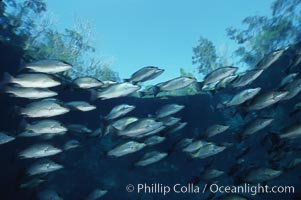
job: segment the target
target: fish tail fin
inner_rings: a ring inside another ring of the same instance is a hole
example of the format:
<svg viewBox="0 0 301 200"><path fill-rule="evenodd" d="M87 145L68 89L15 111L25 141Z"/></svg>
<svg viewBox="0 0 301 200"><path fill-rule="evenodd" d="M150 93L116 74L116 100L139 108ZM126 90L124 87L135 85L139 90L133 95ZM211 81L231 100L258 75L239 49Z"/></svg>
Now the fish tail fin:
<svg viewBox="0 0 301 200"><path fill-rule="evenodd" d="M140 99L141 98L145 96L145 92L142 91L138 91L138 95Z"/></svg>
<svg viewBox="0 0 301 200"><path fill-rule="evenodd" d="M111 133L112 129L111 126L107 126L105 129L105 131L103 135L105 136Z"/></svg>
<svg viewBox="0 0 301 200"><path fill-rule="evenodd" d="M99 115L100 120L106 120L106 116L102 115Z"/></svg>
<svg viewBox="0 0 301 200"><path fill-rule="evenodd" d="M26 67L26 65L25 60L21 58L20 61L19 65L19 69L16 71L20 72L23 71Z"/></svg>
<svg viewBox="0 0 301 200"><path fill-rule="evenodd" d="M90 101L94 101L98 98L98 94L96 90L91 90L91 92Z"/></svg>
<svg viewBox="0 0 301 200"><path fill-rule="evenodd" d="M216 109L222 109L226 107L225 103L219 103L218 105L217 103Z"/></svg>
<svg viewBox="0 0 301 200"><path fill-rule="evenodd" d="M110 121L110 120L107 119L107 116L101 115L99 115L100 123L101 127L104 127L102 128L110 126L110 123L109 125Z"/></svg>
<svg viewBox="0 0 301 200"><path fill-rule="evenodd" d="M18 106L14 106L13 108L13 112L18 113L16 114L21 114L21 110L22 108Z"/></svg>
<svg viewBox="0 0 301 200"><path fill-rule="evenodd" d="M7 83L8 83L14 80L14 78L10 73L6 72L4 72L3 79L2 80Z"/></svg>
<svg viewBox="0 0 301 200"><path fill-rule="evenodd" d="M157 86L153 86L152 89L154 96L156 97L159 92L160 92L160 88Z"/></svg>
<svg viewBox="0 0 301 200"><path fill-rule="evenodd" d="M7 83L11 83L14 79L12 75L11 76L8 72L4 72L2 80L0 82L0 88L4 88L4 87Z"/></svg>
<svg viewBox="0 0 301 200"><path fill-rule="evenodd" d="M7 93L12 94L11 91L12 93L12 87L6 86L2 87L0 87L0 91L3 93Z"/></svg>
<svg viewBox="0 0 301 200"><path fill-rule="evenodd" d="M234 110L230 112L231 117L235 117L239 112L239 110L237 108L235 109Z"/></svg>
<svg viewBox="0 0 301 200"><path fill-rule="evenodd" d="M0 82L0 93L5 93L10 94L8 95L14 97L15 96L12 91L13 91L13 88L8 86L2 85L1 84Z"/></svg>
<svg viewBox="0 0 301 200"><path fill-rule="evenodd" d="M208 90L208 95L209 93L210 97L214 97L216 95L217 91L215 90L210 90L209 92Z"/></svg>
<svg viewBox="0 0 301 200"><path fill-rule="evenodd" d="M237 107L233 113L232 112L232 117L236 116L238 113L244 120L245 118L248 114L248 110L244 107L238 107L238 109Z"/></svg>
<svg viewBox="0 0 301 200"><path fill-rule="evenodd" d="M107 125L109 121L110 120L106 117L108 116L100 115L99 114L99 119L100 119L103 126Z"/></svg>
<svg viewBox="0 0 301 200"><path fill-rule="evenodd" d="M101 115L100 116L101 123L101 127L103 131L102 137L103 136L105 136L109 134L112 135L115 131L115 129L114 128L106 118L105 116Z"/></svg>
<svg viewBox="0 0 301 200"><path fill-rule="evenodd" d="M300 112L299 110L295 110L290 113L289 114L290 117L294 117L296 115Z"/></svg>
<svg viewBox="0 0 301 200"><path fill-rule="evenodd" d="M147 117L148 118L155 118L156 116L152 114L148 114Z"/></svg>
<svg viewBox="0 0 301 200"><path fill-rule="evenodd" d="M204 85L204 82L202 81L200 82L195 82L194 87L195 85L195 89L198 91L196 92L201 92Z"/></svg>
<svg viewBox="0 0 301 200"><path fill-rule="evenodd" d="M278 133L274 132L272 132L270 131L268 135L268 137L269 137L271 141L273 146L279 144L281 139Z"/></svg>
<svg viewBox="0 0 301 200"><path fill-rule="evenodd" d="M19 124L19 129L22 130L26 130L29 126L28 122L23 118L22 118Z"/></svg>
<svg viewBox="0 0 301 200"><path fill-rule="evenodd" d="M27 115L23 114L23 111L22 113L23 108L19 106L13 106L12 110L12 114L15 116L17 116L21 115L25 116Z"/></svg>
<svg viewBox="0 0 301 200"><path fill-rule="evenodd" d="M73 91L75 87L73 87L75 86L70 83L64 83L64 81L61 85L63 86L61 88L64 90L69 90Z"/></svg>

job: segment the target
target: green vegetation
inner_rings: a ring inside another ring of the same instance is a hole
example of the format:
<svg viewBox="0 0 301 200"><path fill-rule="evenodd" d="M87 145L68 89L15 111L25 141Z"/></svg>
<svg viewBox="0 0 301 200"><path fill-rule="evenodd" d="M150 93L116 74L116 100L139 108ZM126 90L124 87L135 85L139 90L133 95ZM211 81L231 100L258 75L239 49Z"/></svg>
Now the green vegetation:
<svg viewBox="0 0 301 200"><path fill-rule="evenodd" d="M238 46L234 53L237 57L240 65L245 65L250 68L254 67L261 58L272 51L277 49L284 48L289 45L298 42L300 39L301 25L300 27L301 21L300 8L301 2L298 0L275 0L271 6L271 11L272 13L270 17L266 16L248 16L242 21L244 29L238 29L231 27L226 30L228 37L235 42ZM213 69L220 65L221 56L217 55L215 47L213 43L207 39L201 37L197 46L193 48L194 55L192 61L193 64L197 64L197 67L200 73L206 74Z"/></svg>
<svg viewBox="0 0 301 200"><path fill-rule="evenodd" d="M24 50L24 57L26 61L45 59L59 59L74 64L74 69L63 75L73 78L80 76L92 76L101 80L120 80L118 74L110 69L110 62L101 57L97 56L96 51L92 44L92 36L91 25L88 23L77 22L75 28L67 28L62 31L55 30L53 19L47 15L47 4L42 0L4 0L0 2L0 42L20 48ZM256 15L247 17L242 21L243 27L241 30L233 27L226 29L227 36L237 44L237 49L234 51L235 59L239 61L238 66L246 66L250 68L254 67L261 58L272 51L278 49L283 48L300 40L301 25L301 15L299 14L301 10L301 1L297 0L275 0L271 6L271 16L260 16ZM217 52L215 44L211 41L201 36L193 50L192 63L196 65L198 73L204 75L219 67L233 63L227 59L227 55L221 55ZM196 92L193 86L187 88L167 95L180 95L195 94ZM180 76L193 76L193 73L180 69Z"/></svg>
<svg viewBox="0 0 301 200"><path fill-rule="evenodd" d="M218 62L218 57L215 46L214 46L213 42L203 37L200 37L199 41L197 46L193 48L193 52L194 54L192 58L192 62L193 64L197 64L197 68L199 73L203 73L207 74L208 73L216 68L220 67L220 65Z"/></svg>
<svg viewBox="0 0 301 200"><path fill-rule="evenodd" d="M24 50L24 56L25 60L54 59L59 59L73 64L75 66L70 72L63 74L72 78L80 76L92 76L101 80L119 80L118 74L110 69L110 63L101 57L97 57L95 48L91 44L91 26L87 23L77 22L76 27L71 29L67 28L61 33L53 28L53 23L51 17L47 16L47 6L43 0L26 0L21 2L14 0L5 0L0 2L0 42L18 47Z"/></svg>

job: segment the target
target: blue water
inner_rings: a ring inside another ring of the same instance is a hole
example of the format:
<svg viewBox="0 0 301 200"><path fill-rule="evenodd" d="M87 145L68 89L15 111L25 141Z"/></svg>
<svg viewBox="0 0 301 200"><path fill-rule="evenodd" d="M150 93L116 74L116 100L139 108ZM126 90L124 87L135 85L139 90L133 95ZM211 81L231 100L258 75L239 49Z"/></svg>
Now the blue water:
<svg viewBox="0 0 301 200"><path fill-rule="evenodd" d="M130 193L126 191L126 186L132 183L135 187L139 184L160 184L172 187L176 184L187 185L195 179L209 162L215 168L228 172L237 161L239 150L235 147L229 147L225 151L210 158L199 160L193 160L179 150L173 149L175 143L182 138L198 138L206 128L215 123L229 124L232 128L225 133L212 138L211 141L220 144L224 142L235 142L234 135L243 129L243 123L249 121L250 117L243 119L232 117L228 111L213 109L225 94L235 94L235 91L227 90L213 96L206 94L200 94L192 96L170 97L166 99L152 98L144 99L129 97L107 100L98 100L92 103L97 106L97 110L89 112L71 112L55 118L66 124L75 123L81 123L94 130L99 127L101 123L99 115L105 115L115 106L122 103L135 105L136 109L129 114L129 116L146 117L165 104L174 103L186 105L185 109L175 115L188 124L185 128L175 133L166 135L167 139L159 145L148 147L135 153L118 158L113 158L106 156L106 152L127 140L109 135L101 138L89 138L84 135L68 133L64 136L51 139L50 142L55 146L61 147L67 140L77 138L81 144L79 148L56 155L50 158L64 166L64 169L45 175L46 182L33 189L19 189L19 183L29 180L25 175L25 170L34 160L29 159L21 160L17 157L18 152L29 145L46 140L39 138L18 138L14 141L0 146L0 199L35 199L38 192L44 189L54 189L65 199L75 200L84 198L96 188L107 189L108 193L101 199L213 199L217 199L221 194L217 192L214 196L210 192L195 194L189 193L179 194L172 192L166 195L160 194L148 194L143 192L138 194L136 190ZM301 100L299 95L297 97L273 107L252 114L253 117L276 113L276 119L271 127L255 134L246 140L246 145L250 146L250 151L243 157L246 165L269 167L269 144L260 143L269 130L276 129L300 120L300 114L296 115L292 118L287 117L294 104ZM1 129L14 135L18 133L18 128L21 118L15 112L15 106L25 106L30 101L13 98L1 93L0 98L0 119ZM268 182L267 185L295 185L295 194L262 194L258 195L244 194L249 199L300 199L300 186L301 166L284 172L281 176ZM0 77L6 71L16 75L22 52L7 46L1 45L0 51L1 69ZM284 75L280 65L266 71L266 72L249 87L261 86L265 92L274 87ZM163 152L170 152L168 157L157 163L144 167L134 167L133 165L146 151L157 150ZM71 90L58 86L59 99L64 102L75 100L89 100L89 91ZM224 175L218 179L218 185L234 185L234 177ZM207 184L211 184L212 182L201 181L194 184L202 188ZM298 146L298 139L294 144ZM299 154L300 150L294 153Z"/></svg>

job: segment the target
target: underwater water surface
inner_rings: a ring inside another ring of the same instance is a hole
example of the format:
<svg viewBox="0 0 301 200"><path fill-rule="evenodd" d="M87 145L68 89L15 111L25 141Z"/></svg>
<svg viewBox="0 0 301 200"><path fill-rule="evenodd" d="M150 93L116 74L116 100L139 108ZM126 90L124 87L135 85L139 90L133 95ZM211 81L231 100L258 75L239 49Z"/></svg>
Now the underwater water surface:
<svg viewBox="0 0 301 200"><path fill-rule="evenodd" d="M300 97L295 98L263 110L252 112L243 117L239 114L234 115L230 108L214 109L225 95L234 95L236 91L231 89L221 91L215 95L201 94L186 96L160 98L156 97L150 98L126 97L104 100L97 100L92 102L98 109L87 112L73 111L53 118L67 124L82 124L93 130L113 122L103 122L99 115L106 115L114 106L122 104L134 105L135 109L128 115L139 118L152 117L160 107L170 104L185 105L184 109L173 115L188 123L185 127L175 132L161 131L157 134L167 138L162 143L144 148L134 153L119 157L110 156L106 155L112 148L127 141L132 140L143 142L144 138L133 139L112 134L89 138L89 134L77 133L69 131L65 135L47 139L40 137L17 137L20 123L23 117L17 114L16 106L23 107L32 100L14 98L7 95L1 95L1 129L13 136L17 136L15 140L1 146L1 199L31 199L36 198L36 194L46 189L54 190L64 199L80 199L85 197L97 187L108 191L101 199L220 199L224 194L192 190L193 187L203 188L205 184L215 184L227 186L237 185L239 179L244 180L246 171L259 167L263 167L281 170L281 176L260 183L275 186L295 186L295 194L262 194L252 195L251 193L241 194L245 199L272 199L276 198L287 199L298 199L300 188L300 164L289 167L291 161L298 157L299 148L298 143L298 138L293 140L285 140L285 144L273 147L274 143L265 138L269 135L269 131L277 130L298 121L299 114L288 117ZM61 148L69 139L77 139L80 143L80 147L51 156L51 160L61 164L64 168L54 172L33 176L26 175L26 169L36 159L20 159L18 155L20 151L35 143L48 143ZM227 146L225 150L215 155L202 159L194 159L187 155L177 146L179 141L185 138L199 139L220 145ZM276 85L285 73L281 71L282 65L278 65L265 71L252 85L252 87L261 87L263 91L268 91ZM244 129L246 123L260 116L271 116L275 116L274 121L269 129L260 130L241 141L236 138ZM60 86L55 89L59 94L59 99L63 102L78 100L88 101L90 97L89 91L66 88ZM17 74L17 65L19 57L15 50L2 45L1 51L3 66L9 66L3 71ZM133 165L146 153L152 151L167 152L168 156L156 163L142 167ZM214 124L222 124L231 126L225 132L209 138L204 137L205 129ZM222 176L212 180L202 179L201 173L207 168L212 168L225 172ZM30 188L20 188L20 184L30 180L35 177L41 178L46 181L37 186ZM184 192L170 192L164 196L162 187L167 186L172 188L176 183L184 187ZM136 187L140 184L146 184L153 189L128 192L126 188L129 183ZM277 159L273 160L273 156L284 156Z"/></svg>
<svg viewBox="0 0 301 200"><path fill-rule="evenodd" d="M221 48L201 35L196 47L190 47L196 30L218 40L224 40L213 33L229 20L234 27L236 17L244 16L249 7L256 10L256 3L247 2L243 9L222 20L230 4L211 11L215 1L203 5L211 6L204 13L209 16L197 27L199 8L191 6L191 12L185 11L193 20L179 16L180 3L166 13L169 4L146 3L148 10L134 10L142 17L138 19L131 11L141 5L137 3L126 5L127 10L114 7L115 15L101 22L110 30L104 30L104 37L121 33L107 51L115 53L120 60L118 66L111 67L113 61L104 59L95 48L99 44L89 39L92 34L89 22L79 22L76 28L66 28L67 19L56 29L52 27L52 19L41 14L58 5L42 0L15 1L5 0L0 3L0 200L94 200L98 199L119 200L203 199L208 200L255 200L270 199L301 200L301 95L301 55L299 1L287 0L275 0L271 5L272 14L265 16L256 15L247 18L241 23L248 28L227 28L228 40L237 44ZM110 10L99 10L96 5L91 12L106 16ZM65 7L64 17L69 16L72 7ZM115 5L119 1L103 2L106 6ZM118 17L124 17L123 24L117 24ZM184 67L188 60L194 67ZM268 8L258 8L260 14ZM232 55L226 51L236 49ZM174 42L180 35L182 41ZM186 52L187 44L190 49Z"/></svg>

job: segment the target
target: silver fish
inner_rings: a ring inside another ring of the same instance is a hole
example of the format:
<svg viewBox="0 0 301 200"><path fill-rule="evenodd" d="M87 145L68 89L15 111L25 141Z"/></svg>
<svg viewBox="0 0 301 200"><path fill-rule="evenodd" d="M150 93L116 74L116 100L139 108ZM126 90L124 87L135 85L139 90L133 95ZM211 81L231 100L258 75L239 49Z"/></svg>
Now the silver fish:
<svg viewBox="0 0 301 200"><path fill-rule="evenodd" d="M170 127L178 123L178 121L179 123L181 119L180 118L170 117L172 116L169 116L165 117L159 120L162 122L163 122L164 126Z"/></svg>
<svg viewBox="0 0 301 200"><path fill-rule="evenodd" d="M23 125L25 130L40 134L47 133L51 134L52 133L57 134L55 133L60 133L62 134L66 132L67 130L67 128L60 122L56 120L51 120L48 119L44 120L36 121L30 124L24 121L24 125Z"/></svg>
<svg viewBox="0 0 301 200"><path fill-rule="evenodd" d="M295 158L292 160L291 161L288 165L288 169L292 169L300 165L301 163L301 158Z"/></svg>
<svg viewBox="0 0 301 200"><path fill-rule="evenodd" d="M266 118L258 118L249 123L244 130L242 134L244 136L253 134L263 129L269 125L275 120L272 118L264 117Z"/></svg>
<svg viewBox="0 0 301 200"><path fill-rule="evenodd" d="M223 171L222 171L215 169L207 168L209 169L205 169L202 173L201 178L205 180L211 180L219 177L223 175L224 174L226 173Z"/></svg>
<svg viewBox="0 0 301 200"><path fill-rule="evenodd" d="M191 138L183 138L185 139L181 139L176 145L178 149L182 149L188 147L188 145L189 145L195 140Z"/></svg>
<svg viewBox="0 0 301 200"><path fill-rule="evenodd" d="M163 126L159 126L157 129L141 134L136 136L136 138L142 138L143 137L152 135L160 132L165 129L165 126L161 125Z"/></svg>
<svg viewBox="0 0 301 200"><path fill-rule="evenodd" d="M252 170L247 173L245 178L243 179L248 183L261 183L263 182L268 181L277 177L281 175L282 173L282 171L278 170L276 170L268 168L260 168Z"/></svg>
<svg viewBox="0 0 301 200"><path fill-rule="evenodd" d="M205 134L206 137L212 137L225 131L229 129L230 126L221 124L215 124L211 126L206 129Z"/></svg>
<svg viewBox="0 0 301 200"><path fill-rule="evenodd" d="M229 87L232 83L233 82L237 79L238 75L231 75L227 77L226 77L218 82L215 86L215 89L223 89Z"/></svg>
<svg viewBox="0 0 301 200"><path fill-rule="evenodd" d="M190 85L195 82L196 82L196 79L192 77L185 76L181 76L165 82L160 83L155 86L156 87L158 91L156 93L160 92L161 91L172 91L184 88Z"/></svg>
<svg viewBox="0 0 301 200"><path fill-rule="evenodd" d="M73 82L74 85L79 88L86 89L97 88L103 86L103 82L92 77L81 77L74 79Z"/></svg>
<svg viewBox="0 0 301 200"><path fill-rule="evenodd" d="M112 123L111 126L120 131L121 130L122 130L127 126L132 123L138 120L138 118L134 117L126 117L122 118Z"/></svg>
<svg viewBox="0 0 301 200"><path fill-rule="evenodd" d="M279 61L280 61L282 56L284 55L285 51L284 49L280 49L282 50L277 50L273 52L272 52L266 56L257 64L257 68L266 70L266 69L270 67Z"/></svg>
<svg viewBox="0 0 301 200"><path fill-rule="evenodd" d="M270 91L259 95L254 98L248 108L250 110L259 110L265 108L278 102L284 98L290 92L286 91Z"/></svg>
<svg viewBox="0 0 301 200"><path fill-rule="evenodd" d="M138 91L138 96L141 98L145 96L154 95L158 95L156 94L160 91L159 90L156 86L146 86L145 89L141 90L143 91Z"/></svg>
<svg viewBox="0 0 301 200"><path fill-rule="evenodd" d="M19 153L19 156L22 158L38 158L50 156L55 155L62 152L62 150L55 147L49 144L34 144Z"/></svg>
<svg viewBox="0 0 301 200"><path fill-rule="evenodd" d="M301 78L294 80L291 84L287 85L284 89L284 90L289 92L288 93L282 100L288 100L293 98L301 92Z"/></svg>
<svg viewBox="0 0 301 200"><path fill-rule="evenodd" d="M39 160L32 164L27 170L27 174L31 176L44 173L48 173L56 171L63 168L63 166L52 161L48 159L41 159L43 160Z"/></svg>
<svg viewBox="0 0 301 200"><path fill-rule="evenodd" d="M154 131L160 128L163 124L162 122L158 122L153 119L149 118L144 118L146 119L140 119L130 124L124 129L120 131L119 131L118 135L121 135L129 137L136 137L140 135L148 133L152 131Z"/></svg>
<svg viewBox="0 0 301 200"><path fill-rule="evenodd" d="M231 84L231 86L235 88L239 87L243 87L250 84L255 80L262 74L264 70L262 69L257 69L253 70L247 71L239 75Z"/></svg>
<svg viewBox="0 0 301 200"><path fill-rule="evenodd" d="M295 68L300 65L301 61L301 52L297 52L295 56L295 58L292 63L292 64L289 69L291 71Z"/></svg>
<svg viewBox="0 0 301 200"><path fill-rule="evenodd" d="M4 133L5 132L0 132L0 145L10 142L16 139L15 138L15 137L10 136Z"/></svg>
<svg viewBox="0 0 301 200"><path fill-rule="evenodd" d="M160 143L164 141L166 138L164 137L153 135L155 136L152 136L144 140L144 143L149 146L155 145Z"/></svg>
<svg viewBox="0 0 301 200"><path fill-rule="evenodd" d="M36 72L52 74L63 72L68 70L72 68L72 65L66 62L58 60L52 60L48 59L50 60L40 60L29 63L24 66L24 68L29 69L34 72Z"/></svg>
<svg viewBox="0 0 301 200"><path fill-rule="evenodd" d="M81 124L69 124L67 127L70 132L81 133L91 133L92 131L92 130L85 126Z"/></svg>
<svg viewBox="0 0 301 200"><path fill-rule="evenodd" d="M72 101L67 103L64 105L72 109L82 111L84 112L89 111L96 109L96 106L92 105L87 102L83 101Z"/></svg>
<svg viewBox="0 0 301 200"><path fill-rule="evenodd" d="M212 143L207 143L207 144L197 150L196 152L190 153L190 156L193 158L203 159L208 157L213 156L225 150L227 148L223 146L218 146Z"/></svg>
<svg viewBox="0 0 301 200"><path fill-rule="evenodd" d="M121 117L125 115L135 109L135 106L126 104L122 104L115 106L105 118L105 119L110 120L115 119L119 117Z"/></svg>
<svg viewBox="0 0 301 200"><path fill-rule="evenodd" d="M105 195L108 191L106 190L100 189L96 189L92 191L85 199L86 200L96 200L100 198Z"/></svg>
<svg viewBox="0 0 301 200"><path fill-rule="evenodd" d="M229 76L234 74L237 70L238 69L237 67L228 66L224 67L221 67L214 70L204 77L203 85L207 85L213 83L215 83Z"/></svg>
<svg viewBox="0 0 301 200"><path fill-rule="evenodd" d="M47 189L45 190L40 191L37 195L37 199L40 200L63 200L63 198L59 196L59 194L54 190Z"/></svg>
<svg viewBox="0 0 301 200"><path fill-rule="evenodd" d="M75 139L72 139L68 141L64 144L63 148L64 150L68 150L76 148L80 146L80 142L79 141Z"/></svg>
<svg viewBox="0 0 301 200"><path fill-rule="evenodd" d="M293 139L300 138L301 136L301 123L297 123L292 125L288 127L287 127L282 130L280 136L278 136L282 139Z"/></svg>
<svg viewBox="0 0 301 200"><path fill-rule="evenodd" d="M281 82L279 86L279 87L283 87L293 82L296 77L298 74L299 73L292 73L290 74L289 74L281 80Z"/></svg>
<svg viewBox="0 0 301 200"><path fill-rule="evenodd" d="M217 86L219 83L219 81L216 82L208 84L202 86L201 90L204 91L213 91L217 90Z"/></svg>
<svg viewBox="0 0 301 200"><path fill-rule="evenodd" d="M50 117L64 114L68 112L69 112L70 109L67 108L61 105L63 104L53 99L45 99L39 101L28 104L25 108L21 108L20 113L21 114L26 116L27 117L35 118L38 117Z"/></svg>
<svg viewBox="0 0 301 200"><path fill-rule="evenodd" d="M8 93L15 97L30 99L37 99L53 97L58 95L58 93L50 90L46 88L32 88L14 87L6 87L5 89L5 93Z"/></svg>
<svg viewBox="0 0 301 200"><path fill-rule="evenodd" d="M32 188L36 187L45 182L45 180L40 178L36 178L32 179L26 182L20 184L20 188L24 189L27 188Z"/></svg>
<svg viewBox="0 0 301 200"><path fill-rule="evenodd" d="M189 144L185 146L182 150L182 151L187 153L191 153L195 152L206 145L208 145L208 142L203 141L199 140L194 140L196 141L193 141Z"/></svg>
<svg viewBox="0 0 301 200"><path fill-rule="evenodd" d="M101 127L96 129L90 134L89 133L89 137L101 137L102 135L102 128Z"/></svg>
<svg viewBox="0 0 301 200"><path fill-rule="evenodd" d="M145 153L139 161L134 164L137 166L145 166L158 162L164 158L168 155L167 153L163 153L156 151L150 151L152 152Z"/></svg>
<svg viewBox="0 0 301 200"><path fill-rule="evenodd" d="M102 87L101 85L100 88L104 88L108 87L117 83L118 82L110 80L106 80L101 82L103 83Z"/></svg>
<svg viewBox="0 0 301 200"><path fill-rule="evenodd" d="M172 129L168 131L169 133L173 133L178 131L184 128L187 124L187 122L183 122L176 124Z"/></svg>
<svg viewBox="0 0 301 200"><path fill-rule="evenodd" d="M61 84L61 83L52 76L47 74L37 74L39 73L33 74L22 74L18 75L15 77L11 76L10 74L6 72L4 75L4 79L3 82L6 83L12 83L16 84L21 87L32 88L48 88L57 86Z"/></svg>
<svg viewBox="0 0 301 200"><path fill-rule="evenodd" d="M149 67L144 67L140 69L134 73L132 74L131 78L125 80L125 81L130 82L136 83L141 82L143 82L154 79L155 78L164 72L164 70L157 67L151 66L147 66Z"/></svg>
<svg viewBox="0 0 301 200"><path fill-rule="evenodd" d="M180 111L185 107L184 105L172 104L168 104L164 106L159 109L156 113L156 118L163 118L176 113Z"/></svg>
<svg viewBox="0 0 301 200"><path fill-rule="evenodd" d="M108 155L111 156L119 157L122 156L132 153L133 153L140 150L146 146L146 144L133 141L130 141L116 147L108 152Z"/></svg>
<svg viewBox="0 0 301 200"><path fill-rule="evenodd" d="M38 133L31 131L23 131L25 132L21 132L19 135L18 133L18 137L38 137L38 136L42 138L47 140L50 139L51 139L56 136L60 136L65 134L66 132L49 133L41 133L43 132Z"/></svg>
<svg viewBox="0 0 301 200"><path fill-rule="evenodd" d="M103 100L108 99L116 98L126 96L135 92L141 88L140 86L131 84L132 83L125 82L123 83L117 83L106 88L100 91L96 90L97 91L92 91L91 97L92 101L93 99L97 99L99 98Z"/></svg>
<svg viewBox="0 0 301 200"><path fill-rule="evenodd" d="M228 101L223 103L226 107L234 106L242 104L256 96L261 90L261 88L257 87L259 88L246 89L242 91L235 95L232 99Z"/></svg>

